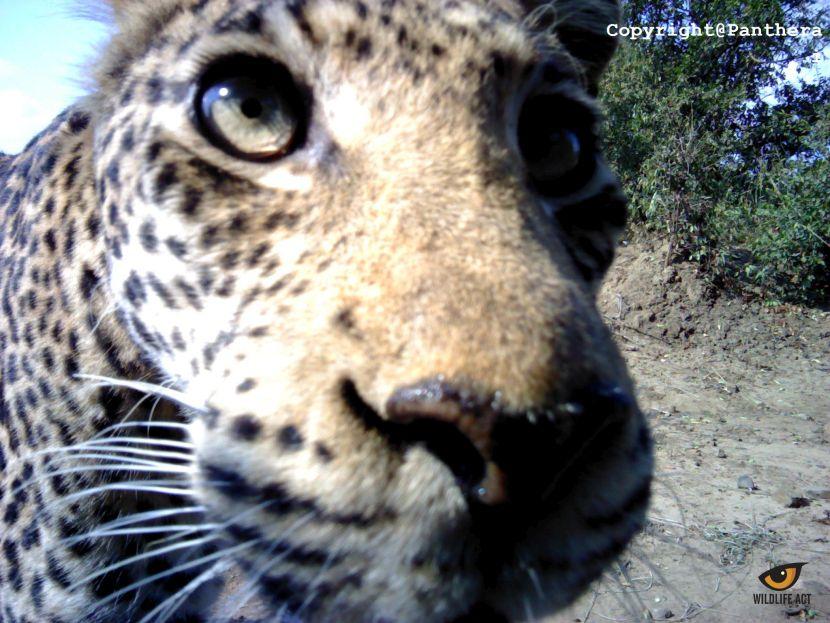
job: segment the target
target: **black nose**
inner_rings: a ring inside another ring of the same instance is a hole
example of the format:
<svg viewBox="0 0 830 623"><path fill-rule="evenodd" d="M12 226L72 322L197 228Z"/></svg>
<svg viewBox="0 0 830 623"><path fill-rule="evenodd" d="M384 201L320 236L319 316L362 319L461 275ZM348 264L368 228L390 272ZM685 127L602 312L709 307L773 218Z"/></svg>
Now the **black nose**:
<svg viewBox="0 0 830 623"><path fill-rule="evenodd" d="M386 412L389 421L398 427L408 442L422 444L449 467L470 497L487 505L513 504L534 506L569 484L568 473L590 461L589 448L613 443L615 437L621 435L628 419L635 407L633 397L616 385L595 383L572 393L567 399L547 407L528 410L511 410L502 405L498 395L482 396L452 384L439 377L397 389L387 401Z"/></svg>

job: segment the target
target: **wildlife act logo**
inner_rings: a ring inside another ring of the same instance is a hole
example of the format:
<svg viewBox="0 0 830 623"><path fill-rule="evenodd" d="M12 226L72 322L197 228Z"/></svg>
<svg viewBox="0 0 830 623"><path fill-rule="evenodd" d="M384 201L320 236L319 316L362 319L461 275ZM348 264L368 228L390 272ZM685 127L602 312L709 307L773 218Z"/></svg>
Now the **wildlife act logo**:
<svg viewBox="0 0 830 623"><path fill-rule="evenodd" d="M757 576L759 581L767 588L777 592L773 593L754 593L753 598L755 605L810 606L811 593L785 593L781 592L794 586L800 577L802 568L807 562L781 564Z"/></svg>

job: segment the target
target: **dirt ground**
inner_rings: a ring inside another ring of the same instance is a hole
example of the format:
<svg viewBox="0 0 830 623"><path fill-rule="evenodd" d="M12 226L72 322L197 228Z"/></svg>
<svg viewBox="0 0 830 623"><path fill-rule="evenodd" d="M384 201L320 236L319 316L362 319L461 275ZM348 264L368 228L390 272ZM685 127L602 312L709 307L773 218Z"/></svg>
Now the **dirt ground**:
<svg viewBox="0 0 830 623"><path fill-rule="evenodd" d="M637 384L640 404L654 429L657 477L647 528L616 566L574 606L552 619L558 623L649 620L767 622L830 619L830 313L789 307L770 308L732 298L714 296L692 264L665 265L666 245L633 243L622 249L600 295L600 307L616 337ZM761 585L757 577L774 565L807 561L798 582L787 593L810 593L810 605L755 605L752 593L775 594Z"/></svg>

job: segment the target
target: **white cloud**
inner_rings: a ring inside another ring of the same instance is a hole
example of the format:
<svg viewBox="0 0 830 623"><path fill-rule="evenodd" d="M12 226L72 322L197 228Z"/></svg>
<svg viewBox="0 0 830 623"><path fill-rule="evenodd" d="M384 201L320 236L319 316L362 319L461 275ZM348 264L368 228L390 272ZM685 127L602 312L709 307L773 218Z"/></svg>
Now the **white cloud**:
<svg viewBox="0 0 830 623"><path fill-rule="evenodd" d="M55 115L53 108L45 105L32 95L15 88L4 89L0 88L0 145L0 150L9 153L17 153L24 147L29 140L48 125ZM3 64L0 62L0 71L3 71Z"/></svg>

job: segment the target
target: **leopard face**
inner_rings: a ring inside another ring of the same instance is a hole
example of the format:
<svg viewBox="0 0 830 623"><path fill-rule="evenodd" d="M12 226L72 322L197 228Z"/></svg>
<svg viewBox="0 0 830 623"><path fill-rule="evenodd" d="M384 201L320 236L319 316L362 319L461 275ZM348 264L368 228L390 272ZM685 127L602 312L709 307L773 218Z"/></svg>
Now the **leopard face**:
<svg viewBox="0 0 830 623"><path fill-rule="evenodd" d="M243 568L270 608L301 621L400 621L525 620L555 611L574 599L624 547L642 524L652 469L649 436L622 361L595 307L595 295L625 218L625 200L598 150L595 84L614 47L603 34L617 8L609 1L542 3L480 0L427 3L407 0L198 0L114 1L119 30L97 71L99 88L92 101L90 185L100 223L100 286L126 341L183 407L191 459L186 465L186 484L212 530L211 560L227 558Z"/></svg>

